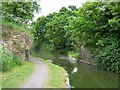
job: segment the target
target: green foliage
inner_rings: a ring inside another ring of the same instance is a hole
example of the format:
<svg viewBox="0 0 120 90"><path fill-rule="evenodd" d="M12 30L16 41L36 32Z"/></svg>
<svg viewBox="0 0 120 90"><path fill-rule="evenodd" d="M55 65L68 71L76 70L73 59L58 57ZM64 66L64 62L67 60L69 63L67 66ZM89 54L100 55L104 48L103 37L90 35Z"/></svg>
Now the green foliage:
<svg viewBox="0 0 120 90"><path fill-rule="evenodd" d="M107 40L105 39L108 39L109 35L113 34L113 33L117 35L118 37L120 23L119 20L119 14L118 16L119 12L118 10L119 8L119 2L104 3L98 2L88 2L86 3L80 8L76 11L77 18L75 18L75 19L71 21L71 25L67 28L73 33L71 36L76 44L80 44L84 43L89 47L87 48L92 47L94 48L99 47L97 48L102 47L108 44Z"/></svg>
<svg viewBox="0 0 120 90"><path fill-rule="evenodd" d="M119 13L120 7L120 2L86 2L82 7L78 8L77 8L74 6L69 6L67 9L66 7L62 7L58 13L49 14L49 15L43 18L45 18L42 22L42 18L44 17L40 17L35 24L36 31L40 31L39 30L42 32L45 31L44 34L45 35L38 35L38 32L35 32L35 38L39 39L34 41L36 42L38 46L44 43L52 44L54 48L58 50L61 49L68 47L80 48L81 45L85 45L88 49L94 55L93 58L96 57L96 61L99 64L99 58L101 63L103 61L107 62L111 61L115 61L110 63L112 64L110 66L109 64L106 68L107 63L101 64L103 65L98 65L102 68L105 67L104 69L116 72L119 71L119 68L117 68L118 62L114 60L116 59L117 61L119 55L114 53L118 52L119 51L111 52L109 51L113 50L111 51L117 50L115 47L114 45L116 45L120 42L120 11ZM102 54L105 54L104 58L102 58ZM41 44L41 40L43 37L44 39ZM113 55L114 58L109 58ZM117 42L113 40L117 40L119 42ZM45 28L45 30L43 28L44 26ZM44 22L45 20L45 24Z"/></svg>
<svg viewBox="0 0 120 90"><path fill-rule="evenodd" d="M68 54L70 57L77 59L78 62L81 58L80 53L73 51L69 51Z"/></svg>
<svg viewBox="0 0 120 90"><path fill-rule="evenodd" d="M52 19L52 21L46 24L47 28L47 31L45 35L46 38L51 44L52 42L55 48L60 48L66 46L64 45L66 40L64 36L65 36L65 28L64 30L65 21L63 21L64 17L60 17L59 14L55 14Z"/></svg>
<svg viewBox="0 0 120 90"><path fill-rule="evenodd" d="M22 63L21 59L14 54L4 46L5 47L1 47L0 52L1 56L2 54L2 60L1 58L2 62L1 60L2 63L0 69L0 71L5 71L9 70L13 67L17 65L21 65Z"/></svg>
<svg viewBox="0 0 120 90"><path fill-rule="evenodd" d="M72 10L76 10L76 7L72 6L70 6L69 9L68 9L64 7L60 9L59 13L56 13L50 14L45 17L41 16L43 17L38 18L36 22L34 24L35 28L34 35L34 41L36 45L34 45L38 47L42 45L42 43L48 43L53 44L55 50L56 49L60 49L71 45L72 41L69 36L69 34L66 34L67 30L65 27L69 25L69 20L70 20L73 18L71 17L75 15Z"/></svg>
<svg viewBox="0 0 120 90"><path fill-rule="evenodd" d="M52 53L53 49L52 51L53 47L49 44L43 44L38 51L38 48L37 51L33 49L32 51L32 55L38 57L40 57L46 59L51 59L51 60L55 58L51 55L53 52Z"/></svg>
<svg viewBox="0 0 120 90"><path fill-rule="evenodd" d="M39 9L39 5L35 2L2 2L2 10L1 15L2 13L3 19L4 19L11 22L14 22L21 25L24 24L33 19L34 13L34 12L38 12L40 8Z"/></svg>
<svg viewBox="0 0 120 90"><path fill-rule="evenodd" d="M114 41L112 44L113 45L106 46L103 50L99 51L100 52L96 55L95 59L98 63L99 68L106 70L112 71L113 72L120 73L120 67L119 69L120 63L120 55L119 54L120 50L119 46L120 47L119 45L120 43Z"/></svg>
<svg viewBox="0 0 120 90"><path fill-rule="evenodd" d="M77 14L79 18L78 22L76 25L75 23L71 24L73 25L72 27L76 27L76 28L74 30L76 37L79 37L79 41L87 46L91 52L92 53L94 54L96 62L97 62L99 67L102 69L103 69L118 73L120 70L120 68L118 68L119 62L119 58L120 58L118 54L117 54L119 51L119 46L118 46L120 42L120 35L117 33L120 33L120 29L119 25L120 23L119 18L120 13L119 11L120 7L120 3L118 2L107 2L109 3L94 2L92 3L88 2L84 4L83 7L79 8ZM76 26L77 24L80 26L77 26L77 28ZM82 23L81 21L82 19Z"/></svg>
<svg viewBox="0 0 120 90"><path fill-rule="evenodd" d="M44 38L46 31L46 24L47 20L46 17L42 16L43 17L38 18L36 22L34 24L33 22L34 28L34 32L33 30L34 38L34 46L38 51L39 49L43 43L44 42Z"/></svg>

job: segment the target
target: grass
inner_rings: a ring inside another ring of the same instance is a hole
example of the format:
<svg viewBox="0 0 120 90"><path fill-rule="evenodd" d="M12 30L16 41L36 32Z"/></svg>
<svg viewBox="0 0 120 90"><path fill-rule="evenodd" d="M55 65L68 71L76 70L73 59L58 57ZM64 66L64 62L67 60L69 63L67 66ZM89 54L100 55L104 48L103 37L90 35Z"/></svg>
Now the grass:
<svg viewBox="0 0 120 90"><path fill-rule="evenodd" d="M64 68L54 64L49 61L46 61L49 59L51 60L55 57L52 57L50 53L46 53L50 51L44 52L46 51L42 51L42 53L38 52L38 53L33 50L32 51L32 55L33 57L42 61L45 63L46 63L46 64L48 67L49 75L48 79L45 84L46 84L45 87L48 88L67 88L65 87L66 77L65 72L66 74L66 72Z"/></svg>
<svg viewBox="0 0 120 90"><path fill-rule="evenodd" d="M65 88L66 77L64 68L61 67L57 65L53 64L50 62L41 58L38 59L46 63L48 67L49 75L48 79L46 83L46 86L44 87L51 88Z"/></svg>
<svg viewBox="0 0 120 90"><path fill-rule="evenodd" d="M2 72L2 88L19 88L20 83L24 82L24 80L30 76L33 71L34 67L34 64L30 62L24 62L23 65L12 68L10 71Z"/></svg>
<svg viewBox="0 0 120 90"><path fill-rule="evenodd" d="M22 65L14 67L10 70L3 72L1 70L0 75L0 90L2 86L2 88L17 88L21 87L18 85L25 81L27 77L28 78L30 76L34 69L34 64L30 62L24 62ZM15 24L16 23L8 22L3 20L1 21L0 19L0 25L2 25L6 27L9 31L13 30L13 31L21 33L22 32L29 36L29 37L33 39L33 36L30 30L24 28ZM0 34L1 36L1 32Z"/></svg>
<svg viewBox="0 0 120 90"><path fill-rule="evenodd" d="M9 22L2 20L2 22L0 22L0 26L1 25L11 28L11 30L13 30L17 32L23 32L26 33L32 40L34 38L32 32L31 34L31 30L26 29L20 26L16 25L16 23Z"/></svg>

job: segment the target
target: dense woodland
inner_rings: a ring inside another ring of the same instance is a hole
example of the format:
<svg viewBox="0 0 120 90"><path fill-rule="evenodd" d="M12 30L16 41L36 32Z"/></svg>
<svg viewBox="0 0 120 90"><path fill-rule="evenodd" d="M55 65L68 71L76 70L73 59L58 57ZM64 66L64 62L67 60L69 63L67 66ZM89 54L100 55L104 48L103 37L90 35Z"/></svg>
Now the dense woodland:
<svg viewBox="0 0 120 90"><path fill-rule="evenodd" d="M56 12L55 12L46 16L42 16L32 23L31 26L32 33L34 34L34 44L33 44L37 51L39 47L40 49L42 45L46 45L47 44L54 50L59 50L67 48L76 48L79 50L82 45L84 45L93 55L91 59L93 59L97 64L99 68L110 71L118 73L120 72L120 44L120 2L104 2L106 3L98 2L86 2L86 3L82 5L82 7L77 8L76 6L62 7L57 14ZM28 22L33 19L34 13L32 12L36 12L40 10L37 3L25 2L21 2L17 3L13 2L6 2L2 3L2 8L3 20L10 21L8 22L13 22L23 27L25 27Z"/></svg>

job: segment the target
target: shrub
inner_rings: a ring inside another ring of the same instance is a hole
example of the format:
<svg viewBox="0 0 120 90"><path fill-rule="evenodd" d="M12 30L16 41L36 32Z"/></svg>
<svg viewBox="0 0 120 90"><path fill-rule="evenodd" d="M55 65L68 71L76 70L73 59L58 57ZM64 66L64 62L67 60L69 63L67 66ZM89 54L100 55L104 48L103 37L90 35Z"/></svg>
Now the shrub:
<svg viewBox="0 0 120 90"><path fill-rule="evenodd" d="M2 62L0 69L0 71L5 71L9 70L13 67L17 65L23 64L22 63L22 62L19 57L18 57L14 54L5 46L8 46L4 44L4 45L0 47L0 51L2 58L1 64Z"/></svg>
<svg viewBox="0 0 120 90"><path fill-rule="evenodd" d="M74 58L77 59L78 62L81 58L80 54L78 52L70 51L69 50L68 55L69 55Z"/></svg>
<svg viewBox="0 0 120 90"><path fill-rule="evenodd" d="M117 66L120 66L120 58L119 51L120 53L119 43L114 43L116 42L112 43L112 45L106 46L106 48L100 51L99 52L97 56L95 58L98 63L98 67L102 69L107 70L118 73L120 73L120 68Z"/></svg>

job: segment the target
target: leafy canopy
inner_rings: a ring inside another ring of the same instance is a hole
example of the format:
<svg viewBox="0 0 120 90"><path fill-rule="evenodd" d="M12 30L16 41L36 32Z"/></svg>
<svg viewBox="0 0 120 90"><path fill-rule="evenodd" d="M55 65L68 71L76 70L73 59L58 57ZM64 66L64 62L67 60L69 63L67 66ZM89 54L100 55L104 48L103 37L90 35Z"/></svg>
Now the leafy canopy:
<svg viewBox="0 0 120 90"><path fill-rule="evenodd" d="M2 9L1 13L3 17L3 19L8 20L6 21L14 22L21 25L30 21L31 20L33 20L34 14L35 12L39 12L40 8L38 4L35 2L2 2Z"/></svg>

